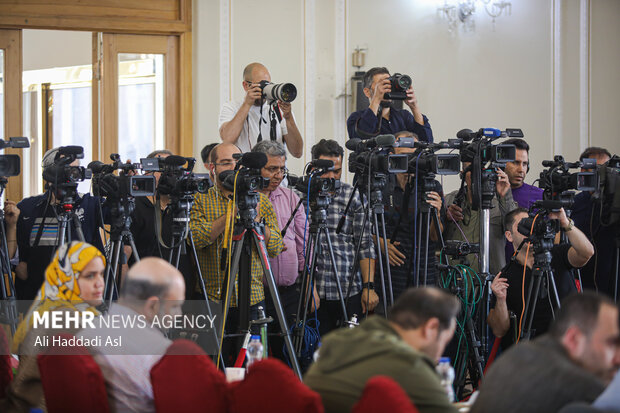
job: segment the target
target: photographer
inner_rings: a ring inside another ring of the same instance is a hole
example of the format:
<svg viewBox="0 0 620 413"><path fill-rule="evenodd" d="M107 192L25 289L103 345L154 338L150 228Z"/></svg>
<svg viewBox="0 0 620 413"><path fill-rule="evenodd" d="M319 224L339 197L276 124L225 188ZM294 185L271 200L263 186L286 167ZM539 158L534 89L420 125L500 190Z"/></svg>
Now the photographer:
<svg viewBox="0 0 620 413"><path fill-rule="evenodd" d="M303 151L303 140L294 118L291 108L291 103L282 101L272 102L264 100L261 81L271 82L271 75L265 66L259 63L250 63L243 71L243 87L246 93L243 101L231 102L224 104L220 112L219 123L219 133L223 142L237 145L244 152L249 152L256 143L265 140L275 140L285 145L294 157L301 158Z"/></svg>
<svg viewBox="0 0 620 413"><path fill-rule="evenodd" d="M463 162L463 170L461 174L461 179L465 179L465 184L460 190L454 191L446 196L447 213L444 224L443 239L465 241L471 243L480 243L480 210L476 211L472 210L472 194L471 171L472 164L468 162ZM505 265L504 215L518 206L513 200L508 175L497 167L496 197L492 198L493 207L490 211L490 226L489 247L490 261L489 265L490 273L495 274ZM467 256L475 272L480 272L478 258L472 254Z"/></svg>
<svg viewBox="0 0 620 413"><path fill-rule="evenodd" d="M375 248L368 227L361 242L359 260L359 270L355 275L351 287L349 281L355 255L355 243L361 236L364 213L362 203L356 193L347 214L347 226L349 230L344 230L339 235L336 231L338 222L345 211L347 203L353 190L352 186L342 182L340 187L327 210L327 224L332 245L339 278L345 302L349 291L348 299L347 312L350 318L354 314L361 315L367 311L373 311L377 304L379 299L374 289L375 259ZM321 238L321 254L317 255L316 274L316 287L320 300L320 306L318 310L319 328L321 336L338 327L338 321L342 319L342 314L336 282L329 256L327 239ZM334 161L333 171L326 172L321 178L332 178L339 180L342 173L343 148L334 140L322 139L312 147L312 160L323 159Z"/></svg>
<svg viewBox="0 0 620 413"><path fill-rule="evenodd" d="M15 270L17 276L15 284L18 300L32 300L41 286L45 269L58 245L58 222L57 217L60 212L62 199L59 195L55 183L46 180L47 172L66 156L60 153L60 148L55 148L47 151L42 160L42 165L46 191L44 194L23 199L17 206L21 212L17 221L17 241L20 261ZM102 208L100 199L89 194L82 195L78 194L74 200L74 210L80 221L84 237L84 241L93 245L103 252L104 248L99 230L103 221L101 216ZM74 227L70 237L77 241L78 235ZM69 166L78 166L80 161L76 158Z"/></svg>
<svg viewBox="0 0 620 413"><path fill-rule="evenodd" d="M162 239L169 247L172 243L172 215L169 208L169 196L159 191L155 196L141 196L135 198L135 207L130 228L140 259L147 257L158 257L168 261L171 250L160 244L155 227L155 215L157 208L156 197L159 197L159 202L162 226L161 231ZM184 278L186 287L186 299L189 299L196 283L189 255L186 250L182 250L179 262L179 270ZM173 154L168 150L156 150L148 155L147 158L157 158L164 159ZM146 172L155 176L156 188L160 181L161 172ZM131 246L125 246L125 252L127 256L131 256ZM128 264L133 265L135 260L132 255Z"/></svg>
<svg viewBox="0 0 620 413"><path fill-rule="evenodd" d="M226 257L223 253L230 252L228 244L224 238L226 226L232 216L237 217L237 208L232 201L232 192L224 188L219 175L224 171L234 170L238 161L232 156L241 152L237 146L229 143L222 143L213 148L210 154L210 172L215 178L215 185L209 189L206 194L197 193L191 213L190 227L192 232L205 284L209 299L221 302L226 299L225 295L226 285L223 284L226 276L221 264ZM281 253L283 245L277 218L272 205L264 194L259 194L259 203L256 209L257 214L256 221L264 220L265 224L264 229L265 243L269 257L274 257ZM258 306L264 306L263 271L257 251L253 248L251 260L251 274L250 315L252 320L258 319ZM230 317L227 326L227 331L238 333L238 310L231 308L229 312ZM231 292L232 296L231 305L237 308L237 297L236 290ZM194 292L199 300L202 296L197 284ZM239 326L244 329L248 326Z"/></svg>
<svg viewBox="0 0 620 413"><path fill-rule="evenodd" d="M407 173L395 174L395 182L391 185L386 186L384 196L386 231L388 238L388 250L393 290L395 300L409 287L416 285L417 275L413 266L413 239L417 233L415 226L415 218L418 213L416 206L418 198L413 186L408 190L408 186L414 185L415 175ZM431 286L435 284L435 242L438 238L437 228L433 220L431 225L428 251L422 250L421 256L428 255L428 262L427 285ZM442 197L440 193L431 190L426 196L426 202L440 212L442 207ZM394 151L398 154L415 153L415 148L396 147ZM417 138L413 133L407 131L396 134L396 138L411 137L417 142ZM381 252L385 255L383 238L379 237L379 245ZM396 230L397 234L395 239L390 239ZM405 196L409 193L409 198L405 201ZM402 209L406 204L407 210ZM381 297L380 290L377 294ZM419 221L418 226L423 224ZM435 182L440 187L439 182ZM424 248L422 244L419 248ZM420 279L420 284L424 281Z"/></svg>
<svg viewBox="0 0 620 413"><path fill-rule="evenodd" d="M513 343L515 338L525 326L521 324L523 319L523 302L529 300L526 296L532 277L532 267L534 263L534 251L531 243L527 242L521 248L519 252L495 278L491 285L495 300L495 304L489 313L487 321L496 337L502 337L502 345L505 347ZM594 253L593 247L584 234L568 219L563 208L556 212L552 212L548 214L549 219L557 219L561 228L567 236L569 244L554 245L551 250L551 266L555 283L560 300L576 290L574 278L570 270L584 266ZM553 289L549 286L546 297L537 301L532 324L533 333L537 336L546 332L552 320L553 313L556 309L550 306L553 294ZM506 216L504 224L506 228L505 237L517 249L526 237L518 231L518 225L521 220L528 217L528 211L522 207L509 212ZM510 328L510 311L516 315L514 334L507 334Z"/></svg>
<svg viewBox="0 0 620 413"><path fill-rule="evenodd" d="M583 191L575 196L572 214L576 227L582 231L594 245L596 253L594 259L590 260L581 270L582 281L584 288L596 290L613 298L615 294L615 263L617 227L601 225L600 205L593 197L591 192ZM580 162L589 157L596 159L598 165L602 165L610 161L611 155L607 149L596 147L589 147L580 156Z"/></svg>
<svg viewBox="0 0 620 413"><path fill-rule="evenodd" d="M285 317L289 326L293 324L300 292L299 284L297 282L300 273L303 269L305 259L303 246L304 242L305 210L302 203L297 211L295 216L283 237L284 246L281 254L269 259ZM286 151L280 143L272 141L262 141L255 145L252 152L264 153L267 157L267 162L261 170L262 176L270 180L269 186L259 191L268 197L274 209L280 230L287 224L299 200L298 196L293 190L280 185L287 173L286 164ZM266 314L273 316L274 322L270 324L269 328L272 332L280 331L275 309L271 296L266 294ZM270 348L278 358L282 358L283 339L278 336L271 336L272 344ZM314 292L315 303L319 306L319 298L315 287Z"/></svg>
<svg viewBox="0 0 620 413"><path fill-rule="evenodd" d="M369 107L351 114L347 120L347 127L349 138L356 138L365 139L373 135L386 134L395 134L401 131L409 131L416 134L421 141L433 142L432 130L426 116L421 113L415 93L412 86L407 89L405 103L412 111L399 110L391 106L392 100L384 97L385 93L393 92L390 79L390 74L386 67L376 67L367 71L363 78L364 94L369 98Z"/></svg>

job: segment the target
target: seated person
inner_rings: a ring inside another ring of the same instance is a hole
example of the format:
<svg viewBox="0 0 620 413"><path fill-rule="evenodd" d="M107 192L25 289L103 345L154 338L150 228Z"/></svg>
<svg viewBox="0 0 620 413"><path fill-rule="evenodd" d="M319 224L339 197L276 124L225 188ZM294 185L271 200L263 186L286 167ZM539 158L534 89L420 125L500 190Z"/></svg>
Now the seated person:
<svg viewBox="0 0 620 413"><path fill-rule="evenodd" d="M435 370L435 366L454 332L460 304L456 297L435 288L430 287L406 290L390 309L387 320L379 316L372 316L356 328L339 330L330 334L324 339L317 361L304 377L304 383L321 395L326 413L350 411L359 398L368 379L377 375L385 375L394 379L405 391L421 413L434 412L455 412Z"/></svg>
<svg viewBox="0 0 620 413"><path fill-rule="evenodd" d="M112 318L137 319L141 317L146 321L145 326L136 328L113 328L114 323L110 322L110 328L83 329L78 335L86 338L101 337L121 337L121 346L116 347L103 345L91 348L95 360L101 368L106 384L111 410L117 412L154 412L153 393L150 378L150 370L161 358L171 343L158 328L151 325L155 317L171 316L180 315L185 295L185 287L183 277L179 271L164 260L154 257L148 257L141 260L130 268L122 283L119 301L111 306L109 312L102 317Z"/></svg>
<svg viewBox="0 0 620 413"><path fill-rule="evenodd" d="M501 356L490 367L482 382L479 395L470 412L495 412L510 413L515 412L541 413L556 412L566 405L577 401L588 402L594 401L613 377L620 365L618 308L610 299L592 292L573 294L564 300L556 318L548 333L532 341L519 343Z"/></svg>
<svg viewBox="0 0 620 413"><path fill-rule="evenodd" d="M28 412L31 407L46 408L37 361L37 338L52 332L41 329L33 330L33 319L35 311L41 314L48 311L87 311L99 315L95 307L102 303L104 284L103 274L105 267L105 259L99 250L91 245L76 241L60 247L45 272L45 282L41 287L35 301L18 327L13 340L11 352L20 355L20 363L15 377L7 389L7 397L0 401L0 411L5 413L20 412Z"/></svg>
<svg viewBox="0 0 620 413"><path fill-rule="evenodd" d="M528 242L523 245L517 254L503 270L494 279L491 286L495 299L495 306L490 310L487 321L496 337L503 337L502 344L504 348L513 343L521 330L525 327L525 316L523 312L523 302L529 298L522 295L527 293L532 277L531 269L534 263L534 253L533 246ZM582 232L574 226L572 221L568 219L563 209L558 212L549 213L549 219L559 219L560 227L564 230L570 244L554 245L551 250L551 266L560 300L576 290L574 278L570 270L585 265L593 254L593 247ZM552 319L554 308L550 307L550 302L554 302L553 291L550 286L548 290L542 288L537 302L532 323L533 337L546 332ZM525 238L518 230L518 223L529 215L526 209L518 208L507 215L505 220L506 238L517 250ZM508 334L510 327L510 311L516 315L514 325L513 334ZM524 264L527 269L524 273ZM525 273L525 282L522 280Z"/></svg>

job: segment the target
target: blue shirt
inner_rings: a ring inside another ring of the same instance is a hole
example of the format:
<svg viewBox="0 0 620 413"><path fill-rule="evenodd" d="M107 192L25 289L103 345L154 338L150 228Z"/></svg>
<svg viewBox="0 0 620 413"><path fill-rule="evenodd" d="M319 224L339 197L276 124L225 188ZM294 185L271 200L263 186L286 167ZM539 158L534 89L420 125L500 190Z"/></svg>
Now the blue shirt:
<svg viewBox="0 0 620 413"><path fill-rule="evenodd" d="M427 117L423 115L424 124L420 125L415 121L412 113L406 110L399 110L390 106L389 119L382 118L379 134L395 134L402 131L409 131L415 133L420 141L433 142L433 137L432 130ZM356 138L367 139L367 137L359 136L356 130L356 124L358 129L368 134L377 134L378 124L379 119L376 114L369 108L352 113L347 120L347 126L348 134L350 139Z"/></svg>
<svg viewBox="0 0 620 413"><path fill-rule="evenodd" d="M21 210L17 223L17 239L20 262L26 262L28 267L28 278L24 280L16 278L16 288L17 298L21 300L30 300L34 299L44 280L44 273L57 247L58 222L56 216L56 212L53 206L49 205L43 221L43 217L48 197L48 193L23 199L17 206ZM102 221L101 216L100 198L87 194L77 197L74 210L80 221L85 240L104 252L104 249L99 230ZM41 226L41 236L35 248L34 244ZM71 239L78 240L77 233L72 230Z"/></svg>

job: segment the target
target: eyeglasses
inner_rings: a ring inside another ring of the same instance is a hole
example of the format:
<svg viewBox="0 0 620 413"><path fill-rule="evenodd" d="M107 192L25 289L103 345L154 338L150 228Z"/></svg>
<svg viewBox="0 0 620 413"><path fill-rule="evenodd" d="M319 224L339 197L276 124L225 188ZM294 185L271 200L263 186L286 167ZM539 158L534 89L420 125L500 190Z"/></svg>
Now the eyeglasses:
<svg viewBox="0 0 620 413"><path fill-rule="evenodd" d="M288 173L288 169L285 167L281 167L273 166L271 167L265 167L264 169L268 172L273 175L277 174L279 171L282 175L286 175Z"/></svg>

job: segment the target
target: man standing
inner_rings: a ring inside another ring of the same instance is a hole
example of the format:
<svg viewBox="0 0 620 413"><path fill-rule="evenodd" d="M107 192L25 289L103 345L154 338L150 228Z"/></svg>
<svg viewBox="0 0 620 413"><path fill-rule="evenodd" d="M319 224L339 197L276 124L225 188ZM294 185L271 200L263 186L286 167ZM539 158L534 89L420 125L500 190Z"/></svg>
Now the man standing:
<svg viewBox="0 0 620 413"><path fill-rule="evenodd" d="M244 152L248 152L258 142L265 140L274 140L284 144L295 158L300 158L303 152L303 140L296 124L291 108L291 103L279 101L275 102L265 101L262 91L261 81L271 82L271 75L265 66L259 63L250 63L243 71L243 87L246 93L243 101L225 103L221 110L219 120L219 133L223 142L237 145Z"/></svg>
<svg viewBox="0 0 620 413"><path fill-rule="evenodd" d="M222 143L213 148L210 154L210 172L215 178L215 185L205 194L196 193L191 215L190 224L207 292L209 299L219 302L225 301L226 286L224 282L227 276L225 261L230 251L230 244L225 238L227 224L237 216L236 207L232 201L232 192L223 187L220 175L223 171L235 169L236 161L233 155L241 152L234 144ZM264 194L259 194L259 202L257 206L257 221L264 220L265 246L270 257L274 257L282 251L283 246L276 215L272 205ZM263 271L257 250L252 247L251 266L250 320L258 319L258 306L264 306ZM237 333L239 328L246 330L247 326L238 326L238 310L231 308L228 314L227 332ZM237 283L235 283L234 289L231 293L231 307L237 307ZM196 292L199 297L201 291L197 285ZM236 278L236 273L230 275Z"/></svg>
<svg viewBox="0 0 620 413"><path fill-rule="evenodd" d="M410 289L403 293L390 309L387 320L379 316L374 316L363 322L358 328L340 330L331 334L323 341L318 360L310 369L304 378L304 383L321 395L326 413L349 411L361 396L366 382L373 376L384 375L391 377L401 386L421 413L440 412L455 412L435 370L435 366L454 333L457 315L460 309L460 303L456 297L438 289L430 288Z"/></svg>
<svg viewBox="0 0 620 413"><path fill-rule="evenodd" d="M413 87L409 87L406 92L407 97L405 102L412 112L397 109L392 106L392 100L385 99L384 95L391 91L390 72L384 67L374 67L366 72L363 78L364 93L369 100L369 107L351 114L347 121L347 127L349 138L356 138L365 139L378 134L395 134L401 131L409 131L416 134L421 141L433 142L432 131L427 117L421 113Z"/></svg>

